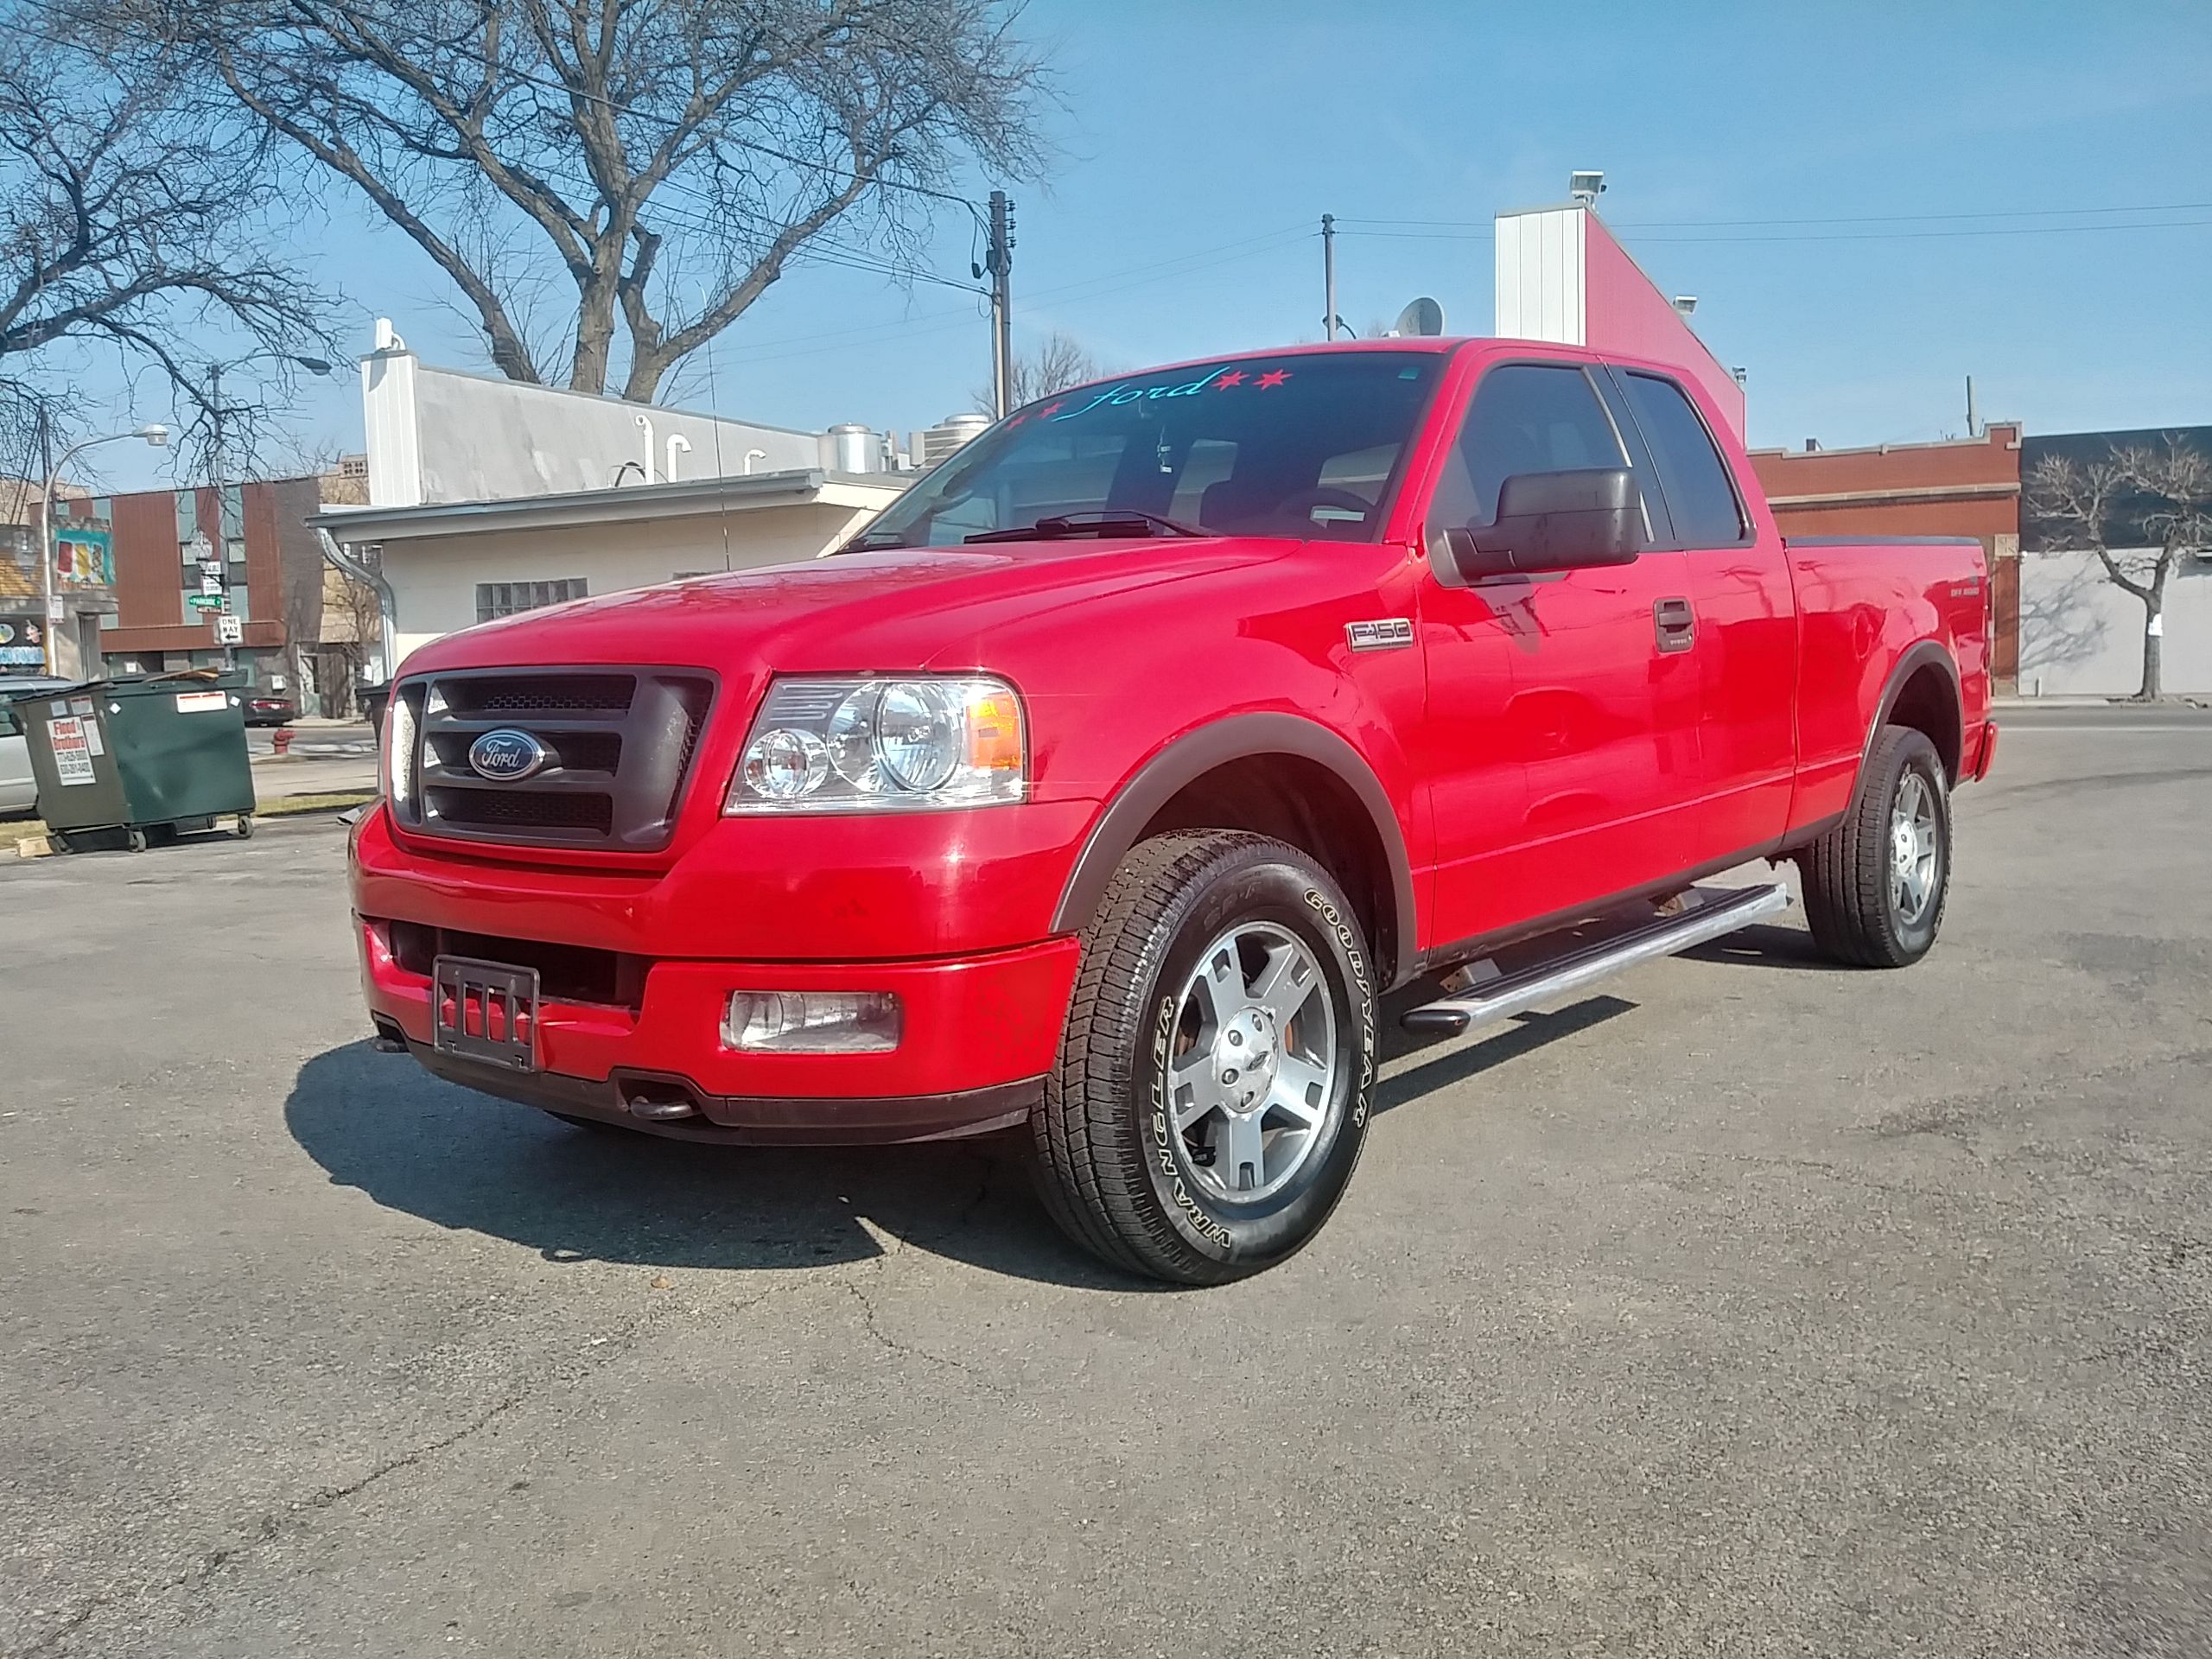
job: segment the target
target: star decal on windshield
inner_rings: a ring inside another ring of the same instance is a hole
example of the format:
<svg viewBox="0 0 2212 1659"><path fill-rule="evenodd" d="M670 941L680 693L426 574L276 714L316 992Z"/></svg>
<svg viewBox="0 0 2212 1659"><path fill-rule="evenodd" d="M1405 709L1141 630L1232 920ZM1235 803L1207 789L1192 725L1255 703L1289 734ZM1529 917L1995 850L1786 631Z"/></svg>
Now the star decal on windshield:
<svg viewBox="0 0 2212 1659"><path fill-rule="evenodd" d="M1225 389L1239 385L1244 380L1245 377L1242 371L1234 371L1220 376L1214 383L1217 388Z"/></svg>
<svg viewBox="0 0 2212 1659"><path fill-rule="evenodd" d="M1262 375L1254 382L1255 389L1271 389L1281 386L1290 376L1290 371L1273 371Z"/></svg>

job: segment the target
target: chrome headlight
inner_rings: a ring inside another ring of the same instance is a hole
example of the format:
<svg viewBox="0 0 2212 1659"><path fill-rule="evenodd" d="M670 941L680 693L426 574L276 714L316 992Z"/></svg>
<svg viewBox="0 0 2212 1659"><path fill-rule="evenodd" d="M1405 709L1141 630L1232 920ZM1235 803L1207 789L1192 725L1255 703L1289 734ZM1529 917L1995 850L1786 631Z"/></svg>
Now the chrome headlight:
<svg viewBox="0 0 2212 1659"><path fill-rule="evenodd" d="M724 801L725 814L949 809L1020 802L1027 789L1026 728L1020 699L1006 682L988 677L903 676L777 678L756 717Z"/></svg>

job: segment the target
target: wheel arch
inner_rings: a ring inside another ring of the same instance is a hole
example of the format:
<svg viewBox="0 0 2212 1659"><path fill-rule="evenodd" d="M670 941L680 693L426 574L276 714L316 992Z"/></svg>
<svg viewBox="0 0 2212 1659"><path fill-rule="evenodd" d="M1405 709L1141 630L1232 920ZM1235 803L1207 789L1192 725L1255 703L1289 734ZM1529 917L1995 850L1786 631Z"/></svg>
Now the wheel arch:
<svg viewBox="0 0 2212 1659"><path fill-rule="evenodd" d="M1365 761L1344 737L1308 720L1277 712L1230 716L1187 734L1155 754L1126 783L1095 823L1063 886L1052 923L1055 933L1078 931L1094 917L1115 871L1131 849L1151 836L1178 829L1211 828L1254 830L1296 846L1327 868L1361 914L1382 979L1387 985L1409 977L1414 969L1416 915L1411 869L1402 829L1387 792Z"/></svg>
<svg viewBox="0 0 2212 1659"><path fill-rule="evenodd" d="M1936 747L1950 784L1955 786L1962 774L1964 734L1963 701L1959 671L1949 652L1939 641L1921 640L1902 654L1889 677L1865 739L1853 791L1854 799L1866 775L1873 747L1884 726L1895 723L1921 731Z"/></svg>

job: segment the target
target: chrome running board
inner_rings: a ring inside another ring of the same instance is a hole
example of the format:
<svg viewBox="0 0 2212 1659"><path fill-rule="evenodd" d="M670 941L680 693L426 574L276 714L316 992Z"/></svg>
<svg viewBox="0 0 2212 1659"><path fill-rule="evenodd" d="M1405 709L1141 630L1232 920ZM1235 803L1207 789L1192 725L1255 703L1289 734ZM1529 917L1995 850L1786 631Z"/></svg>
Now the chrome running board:
<svg viewBox="0 0 2212 1659"><path fill-rule="evenodd" d="M1515 972L1492 976L1471 989L1416 1007L1404 1014L1400 1023L1408 1030L1427 1034L1455 1034L1506 1018L1576 991L1638 963L1684 950L1785 911L1792 903L1786 886L1778 883L1745 889L1694 888L1684 896L1688 906L1679 913L1655 918L1572 947L1561 954Z"/></svg>

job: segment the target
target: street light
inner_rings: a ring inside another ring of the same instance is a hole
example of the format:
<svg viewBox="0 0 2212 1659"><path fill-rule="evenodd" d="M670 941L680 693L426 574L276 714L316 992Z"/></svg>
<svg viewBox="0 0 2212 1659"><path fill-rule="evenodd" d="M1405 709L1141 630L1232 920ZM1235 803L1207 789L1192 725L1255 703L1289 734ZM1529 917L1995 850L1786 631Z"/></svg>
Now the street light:
<svg viewBox="0 0 2212 1659"><path fill-rule="evenodd" d="M207 408L212 429L209 448L210 483L219 490L224 481L223 427L225 412L221 399L220 386L224 374L230 370L262 361L289 363L320 377L334 372L334 364L321 358L277 350L261 350L226 361L211 362L208 366L208 396Z"/></svg>
<svg viewBox="0 0 2212 1659"><path fill-rule="evenodd" d="M57 601L54 588L54 569L58 556L59 538L54 522L54 493L60 474L73 456L96 446L137 438L156 448L167 446L169 434L167 426L153 423L128 432L88 438L69 447L57 461L45 480L41 524L41 594L45 613L44 664L48 676L54 676L57 667L54 625L57 619Z"/></svg>
<svg viewBox="0 0 2212 1659"><path fill-rule="evenodd" d="M221 399L221 380L226 371L261 361L289 363L320 377L333 373L334 365L325 359L276 349L263 349L229 360L211 362L208 366L208 395L205 406L210 426L208 456L209 481L216 494L219 537L223 531L223 492L225 481L224 423L226 411ZM236 648L226 643L223 648L226 668L235 668L237 660Z"/></svg>

